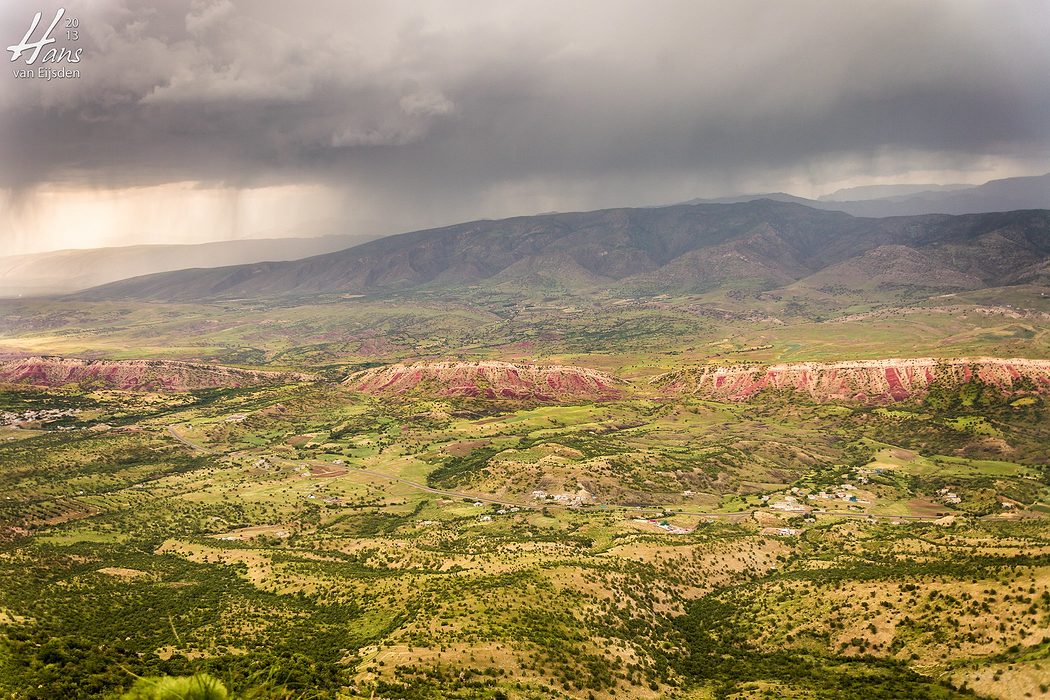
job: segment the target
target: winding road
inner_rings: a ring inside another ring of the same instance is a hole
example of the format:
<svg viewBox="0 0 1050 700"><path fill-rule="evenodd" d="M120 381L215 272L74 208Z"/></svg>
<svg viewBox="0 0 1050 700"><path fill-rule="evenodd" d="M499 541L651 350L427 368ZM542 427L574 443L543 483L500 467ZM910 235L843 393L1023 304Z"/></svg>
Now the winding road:
<svg viewBox="0 0 1050 700"><path fill-rule="evenodd" d="M175 425L169 425L167 430L170 436L185 446L189 447L193 452L207 452L207 449L197 444L192 442L178 433Z"/></svg>

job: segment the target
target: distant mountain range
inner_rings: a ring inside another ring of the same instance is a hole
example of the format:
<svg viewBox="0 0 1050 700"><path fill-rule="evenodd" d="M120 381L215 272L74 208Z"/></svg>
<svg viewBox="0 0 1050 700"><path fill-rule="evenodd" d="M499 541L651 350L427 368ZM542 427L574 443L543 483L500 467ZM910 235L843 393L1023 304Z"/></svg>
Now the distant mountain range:
<svg viewBox="0 0 1050 700"><path fill-rule="evenodd" d="M1018 177L990 181L979 186L957 185L928 185L924 186L906 185L860 187L841 190L814 200L783 193L770 193L710 199L690 199L686 204L713 203L733 203L765 199L798 203L815 208L845 212L855 216L875 217L908 216L924 214L963 214L1031 209L1050 209L1050 174L1040 176Z"/></svg>
<svg viewBox="0 0 1050 700"><path fill-rule="evenodd" d="M254 239L183 245L145 245L88 249L73 249L22 255L0 257L0 297L46 295L72 292L139 275L190 268L203 268L273 260L290 260L343 249L375 238L375 236L326 236L313 238Z"/></svg>
<svg viewBox="0 0 1050 700"><path fill-rule="evenodd" d="M268 262L220 268L166 272L113 283L79 294L84 299L130 298L171 301L403 290L443 290L481 286L492 289L611 290L617 293L697 293L720 288L775 289L803 283L819 288L893 288L905 286L936 290L953 290L1050 281L1050 210L1033 210L963 215L930 215L884 218L862 218L787 202L758 200L731 204L706 204L554 214L468 223L382 238L345 250L288 262Z"/></svg>
<svg viewBox="0 0 1050 700"><path fill-rule="evenodd" d="M961 184L940 185L936 184L905 184L901 185L877 185L859 186L840 189L829 194L819 196L816 200L824 202L845 202L876 199L908 197L929 192L942 192L972 189L975 185Z"/></svg>
<svg viewBox="0 0 1050 700"><path fill-rule="evenodd" d="M76 292L131 278L148 276L91 293L191 299L217 296L371 290L447 284L528 284L576 288L621 284L665 289L704 289L734 274L766 284L796 280L805 273L821 272L828 278L855 275L860 264L882 280L911 278L938 286L973 287L983 278L952 263L945 269L903 237L883 236L885 247L858 261L837 260L843 267L826 270L783 241L778 226L815 226L810 235L837 247L833 230L890 229L901 223L855 222L769 209L770 200L866 218L1050 209L1050 176L999 179L980 185L901 185L848 188L814 200L781 193L692 200L681 205L652 208L666 213L676 233L654 229L652 242L645 242L647 226L667 226L664 216L625 209L577 214L554 213L497 221L483 221L391 237L388 243L346 250L377 238L373 236L341 236L227 241L195 245L149 245L49 252L0 258L0 297L51 295ZM454 247L426 252L433 241L451 239L491 249L464 248L459 259L442 262ZM756 203L754 207L716 215L714 210L697 210L686 215L683 206ZM747 223L731 223L745 211L770 212L766 237L740 227L762 225L761 217L744 217ZM167 279L188 284L182 290L168 287ZM754 247L732 236L747 233ZM570 256L562 252L585 240ZM265 264L303 259L295 265ZM665 257L680 249L682 259ZM341 252L334 258L309 257ZM171 271L171 277L150 276ZM1017 268L1014 275L1030 274Z"/></svg>
<svg viewBox="0 0 1050 700"><path fill-rule="evenodd" d="M909 197L930 192L942 192L974 189L975 185L959 184L942 185L932 184L904 184L900 185L877 185L859 186L840 189L829 194L819 196L816 200L824 202L847 202L865 200Z"/></svg>

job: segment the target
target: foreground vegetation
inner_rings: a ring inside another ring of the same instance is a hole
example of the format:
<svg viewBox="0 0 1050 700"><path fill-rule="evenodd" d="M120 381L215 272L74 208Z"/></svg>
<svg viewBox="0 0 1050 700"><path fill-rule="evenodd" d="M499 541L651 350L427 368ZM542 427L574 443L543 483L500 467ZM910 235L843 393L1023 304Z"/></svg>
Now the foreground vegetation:
<svg viewBox="0 0 1050 700"><path fill-rule="evenodd" d="M77 410L71 417L10 432L1 444L4 540L0 561L4 688L22 698L132 693L138 678L208 672L236 693L326 697L604 697L855 697L1010 696L1018 687L1039 694L1050 644L1050 528L1040 516L1050 496L1045 477L1046 416L1040 399L1017 406L989 399L979 409L1000 442L959 424L977 409L940 391L923 404L883 408L801 404L773 394L751 405L636 399L577 406L416 397L381 402L326 383L170 395L52 390L48 401ZM846 486L856 501L807 499ZM793 498L808 504L805 511L770 508ZM10 389L3 400L18 405L23 390ZM960 500L947 504L946 487Z"/></svg>
<svg viewBox="0 0 1050 700"><path fill-rule="evenodd" d="M501 296L443 301L347 299L273 308L171 308L100 303L70 314L64 302L10 302L5 346L25 350L155 354L315 372L317 382L175 393L126 392L90 386L1 388L0 411L15 416L0 432L0 692L15 697L162 697L165 687L185 696L281 698L865 698L1050 697L1050 543L1049 414L1037 386L1008 394L976 381L935 387L925 399L885 406L810 402L795 394L767 392L743 404L645 393L648 376L692 361L911 355L940 347L1038 357L1050 353L1040 324L991 312L960 319L931 301L895 315L881 298L847 298L834 324L812 315L820 299L811 291L792 299L653 299L616 306ZM569 360L617 371L638 386L617 400L560 404L427 396L368 397L338 383L348 370L383 362L428 355ZM754 317L758 306L779 322Z"/></svg>

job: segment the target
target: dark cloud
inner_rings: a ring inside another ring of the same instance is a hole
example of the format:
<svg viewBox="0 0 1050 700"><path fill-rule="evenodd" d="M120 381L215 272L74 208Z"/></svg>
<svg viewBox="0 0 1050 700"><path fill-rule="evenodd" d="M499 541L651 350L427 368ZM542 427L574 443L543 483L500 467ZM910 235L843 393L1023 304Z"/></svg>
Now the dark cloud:
<svg viewBox="0 0 1050 700"><path fill-rule="evenodd" d="M283 0L200 0L146 4L130 0L67 2L67 15L81 19L82 78L68 81L17 80L7 73L0 96L0 185L16 189L52 182L111 187L191 180L242 187L291 182L323 182L343 191L359 220L390 229L533 208L637 204L803 180L819 184L857 177L937 170L965 172L1005 160L1038 172L1050 169L1049 13L1041 2L772 2L672 2L488 3L287 2ZM58 5L17 0L0 9L0 37L17 42L37 9L47 19Z"/></svg>

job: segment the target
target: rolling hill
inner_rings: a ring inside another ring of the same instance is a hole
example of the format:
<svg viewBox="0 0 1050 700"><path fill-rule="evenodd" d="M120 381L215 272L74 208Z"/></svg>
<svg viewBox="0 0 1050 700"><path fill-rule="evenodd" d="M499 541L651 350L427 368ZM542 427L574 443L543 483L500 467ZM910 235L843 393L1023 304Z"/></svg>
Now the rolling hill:
<svg viewBox="0 0 1050 700"><path fill-rule="evenodd" d="M875 219L810 208L794 203L759 200L750 202L550 214L493 221L479 221L388 237L340 251L289 262L270 262L154 274L113 283L80 293L78 299L129 299L175 301L383 291L461 289L474 286L555 289L582 291L605 289L621 293L696 293L727 286L769 291L813 278L814 284L826 284L821 275L848 285L942 289L968 289L1024 283L1044 276L1050 253L1050 211L1036 210L964 215L929 215Z"/></svg>

